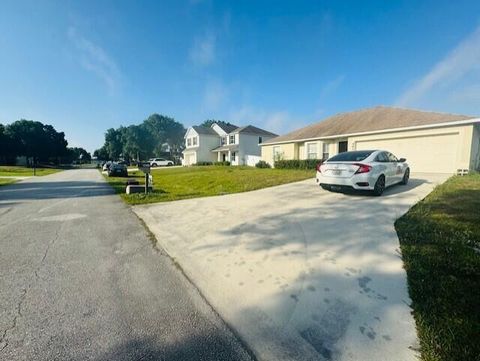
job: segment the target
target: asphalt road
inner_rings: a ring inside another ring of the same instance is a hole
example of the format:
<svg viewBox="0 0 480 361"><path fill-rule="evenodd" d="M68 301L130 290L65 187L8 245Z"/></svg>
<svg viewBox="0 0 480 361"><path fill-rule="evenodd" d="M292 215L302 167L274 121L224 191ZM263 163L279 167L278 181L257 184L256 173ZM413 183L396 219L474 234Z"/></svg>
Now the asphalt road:
<svg viewBox="0 0 480 361"><path fill-rule="evenodd" d="M48 176L29 179L14 185L0 187L0 360L248 360L251 356L164 252L154 247L149 235L135 214L123 204L96 170L71 170Z"/></svg>

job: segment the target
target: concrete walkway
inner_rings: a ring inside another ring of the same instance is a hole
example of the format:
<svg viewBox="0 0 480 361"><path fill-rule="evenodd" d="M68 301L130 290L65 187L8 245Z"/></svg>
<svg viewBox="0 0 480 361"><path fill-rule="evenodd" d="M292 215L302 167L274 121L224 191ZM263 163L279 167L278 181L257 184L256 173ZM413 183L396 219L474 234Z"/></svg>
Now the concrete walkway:
<svg viewBox="0 0 480 361"><path fill-rule="evenodd" d="M435 185L445 180L447 175L414 175L408 186L396 186L387 190L381 198L362 195L345 195L323 191L312 180L246 193L134 207L134 211L144 220L164 248L180 265L225 320L236 329L261 360L378 360L401 361L416 360L417 339L406 284L406 276L402 264L397 236L393 224L396 219L431 191Z"/></svg>

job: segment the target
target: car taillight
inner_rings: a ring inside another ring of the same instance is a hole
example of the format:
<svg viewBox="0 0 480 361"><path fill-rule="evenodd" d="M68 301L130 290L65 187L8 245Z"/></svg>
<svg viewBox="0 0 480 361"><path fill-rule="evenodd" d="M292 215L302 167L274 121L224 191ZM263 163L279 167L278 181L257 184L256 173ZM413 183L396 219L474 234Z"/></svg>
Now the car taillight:
<svg viewBox="0 0 480 361"><path fill-rule="evenodd" d="M371 166L363 164L357 163L353 164L359 167L355 174L368 173L372 168Z"/></svg>
<svg viewBox="0 0 480 361"><path fill-rule="evenodd" d="M318 163L316 168L318 172L322 173L321 172L321 167L322 163Z"/></svg>

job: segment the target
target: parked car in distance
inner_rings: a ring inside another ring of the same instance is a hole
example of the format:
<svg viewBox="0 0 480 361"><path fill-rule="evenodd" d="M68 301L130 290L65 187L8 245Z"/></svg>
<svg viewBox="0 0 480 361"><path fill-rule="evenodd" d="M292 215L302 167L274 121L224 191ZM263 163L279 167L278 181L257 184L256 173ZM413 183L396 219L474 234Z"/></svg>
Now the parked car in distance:
<svg viewBox="0 0 480 361"><path fill-rule="evenodd" d="M111 161L108 161L104 163L102 167L102 171L108 171L112 163Z"/></svg>
<svg viewBox="0 0 480 361"><path fill-rule="evenodd" d="M364 150L360 151L352 151L340 153L328 159L317 167L316 181L324 189L334 191L361 190L367 190L372 191L374 195L379 196L383 193L386 188L395 184L407 184L410 176L410 169L404 158L397 159L392 153L384 150Z"/></svg>
<svg viewBox="0 0 480 361"><path fill-rule="evenodd" d="M123 164L113 163L112 163L109 168L108 171L108 176L115 176L124 177L128 177L128 173L127 166Z"/></svg>
<svg viewBox="0 0 480 361"><path fill-rule="evenodd" d="M162 158L153 158L149 160L151 167L164 166L172 166L174 165L173 161Z"/></svg>

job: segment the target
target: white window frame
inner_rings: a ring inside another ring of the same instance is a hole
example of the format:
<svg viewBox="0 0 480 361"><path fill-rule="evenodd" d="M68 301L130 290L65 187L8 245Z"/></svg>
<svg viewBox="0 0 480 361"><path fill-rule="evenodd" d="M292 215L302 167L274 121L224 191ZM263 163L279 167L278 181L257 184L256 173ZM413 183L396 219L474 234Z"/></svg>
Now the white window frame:
<svg viewBox="0 0 480 361"><path fill-rule="evenodd" d="M235 135L230 135L229 138L229 144L235 144ZM232 140L233 137L233 142Z"/></svg>
<svg viewBox="0 0 480 361"><path fill-rule="evenodd" d="M198 145L197 144L197 137L193 137L192 140L193 147L194 146Z"/></svg>
<svg viewBox="0 0 480 361"><path fill-rule="evenodd" d="M322 159L325 160L329 158L329 143L323 143L322 146Z"/></svg>
<svg viewBox="0 0 480 361"><path fill-rule="evenodd" d="M187 146L190 147L191 145L191 138L187 138Z"/></svg>
<svg viewBox="0 0 480 361"><path fill-rule="evenodd" d="M317 159L318 155L318 143L316 142L306 143L307 157L307 159ZM314 147L314 149L313 151L309 148Z"/></svg>
<svg viewBox="0 0 480 361"><path fill-rule="evenodd" d="M281 146L273 146L272 151L273 155L273 159L276 160L279 158L281 159L283 156L283 151Z"/></svg>

